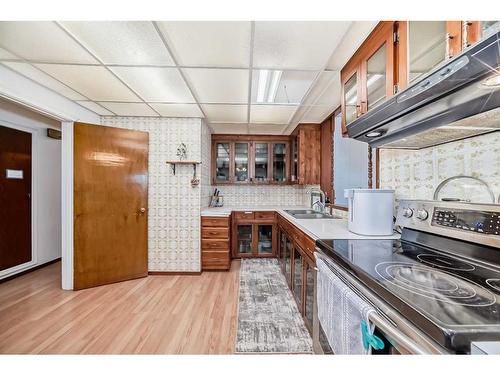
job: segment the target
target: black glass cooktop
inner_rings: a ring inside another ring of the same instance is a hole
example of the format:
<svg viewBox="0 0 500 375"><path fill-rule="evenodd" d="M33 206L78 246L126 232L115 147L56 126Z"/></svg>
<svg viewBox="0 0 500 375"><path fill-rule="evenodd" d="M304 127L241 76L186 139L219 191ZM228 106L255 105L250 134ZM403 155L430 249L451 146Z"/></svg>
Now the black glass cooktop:
<svg viewBox="0 0 500 375"><path fill-rule="evenodd" d="M467 246L468 249L476 247L478 254L484 255L488 253L488 259L500 259L500 249L479 247L454 240L439 241L440 247L449 246L446 252L402 240L384 240L368 239L366 240L318 240L317 245L323 253L347 270L419 328L425 332L446 348L456 351L470 351L470 341L485 341L500 340L500 268L496 265L488 265L476 260L463 259L453 253L460 247ZM411 233L405 228L406 234Z"/></svg>

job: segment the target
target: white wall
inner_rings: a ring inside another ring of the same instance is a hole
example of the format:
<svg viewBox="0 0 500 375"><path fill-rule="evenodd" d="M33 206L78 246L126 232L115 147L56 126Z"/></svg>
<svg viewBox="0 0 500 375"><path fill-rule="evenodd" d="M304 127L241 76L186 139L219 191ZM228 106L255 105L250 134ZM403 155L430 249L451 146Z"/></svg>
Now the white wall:
<svg viewBox="0 0 500 375"><path fill-rule="evenodd" d="M60 123L6 100L0 99L0 125L33 132L33 138L34 144L32 161L34 170L32 195L33 203L33 244L36 251L34 262L26 267L8 270L0 272L0 279L61 257L61 141L48 138L46 134L46 128L60 129Z"/></svg>

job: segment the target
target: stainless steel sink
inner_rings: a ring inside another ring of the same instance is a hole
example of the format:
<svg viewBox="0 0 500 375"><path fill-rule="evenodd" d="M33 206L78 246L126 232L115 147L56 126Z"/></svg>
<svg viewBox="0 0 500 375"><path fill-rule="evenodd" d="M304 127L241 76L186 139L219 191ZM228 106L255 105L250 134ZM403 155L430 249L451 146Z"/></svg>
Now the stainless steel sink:
<svg viewBox="0 0 500 375"><path fill-rule="evenodd" d="M328 215L329 214L320 213L316 211L312 210L286 210L284 211L288 213L297 219L339 219L340 217Z"/></svg>

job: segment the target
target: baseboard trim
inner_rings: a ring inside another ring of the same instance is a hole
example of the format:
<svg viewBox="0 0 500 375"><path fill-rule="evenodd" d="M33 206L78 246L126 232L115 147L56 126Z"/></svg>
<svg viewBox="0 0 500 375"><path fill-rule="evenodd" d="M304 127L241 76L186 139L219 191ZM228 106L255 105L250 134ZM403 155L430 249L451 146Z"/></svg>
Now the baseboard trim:
<svg viewBox="0 0 500 375"><path fill-rule="evenodd" d="M33 267L22 271L18 273L8 276L2 279L0 279L0 284L11 280L16 278L27 274L33 272L42 268L58 262L61 261L61 257L55 259L50 261Z"/></svg>
<svg viewBox="0 0 500 375"><path fill-rule="evenodd" d="M168 276L181 275L193 275L191 276L201 275L202 272L201 271L195 272L197 271L189 272L184 272L170 271L172 272L166 271L149 271L148 274L153 276L156 275L164 275Z"/></svg>

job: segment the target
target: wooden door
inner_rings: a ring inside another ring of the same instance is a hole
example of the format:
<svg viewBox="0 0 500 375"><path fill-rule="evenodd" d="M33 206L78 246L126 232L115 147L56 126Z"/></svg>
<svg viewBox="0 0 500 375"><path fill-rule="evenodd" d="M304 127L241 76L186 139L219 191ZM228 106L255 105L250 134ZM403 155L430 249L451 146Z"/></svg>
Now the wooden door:
<svg viewBox="0 0 500 375"><path fill-rule="evenodd" d="M148 187L148 133L89 124L75 123L74 128L74 289L80 289L147 276L148 267L147 237Z"/></svg>
<svg viewBox="0 0 500 375"><path fill-rule="evenodd" d="M31 261L32 257L31 224L31 178L32 164L31 160L32 146L32 137L30 133L18 130L0 126L0 271Z"/></svg>

